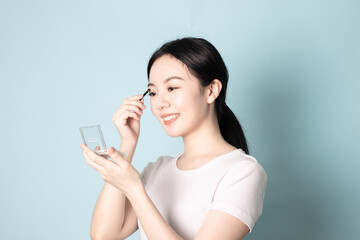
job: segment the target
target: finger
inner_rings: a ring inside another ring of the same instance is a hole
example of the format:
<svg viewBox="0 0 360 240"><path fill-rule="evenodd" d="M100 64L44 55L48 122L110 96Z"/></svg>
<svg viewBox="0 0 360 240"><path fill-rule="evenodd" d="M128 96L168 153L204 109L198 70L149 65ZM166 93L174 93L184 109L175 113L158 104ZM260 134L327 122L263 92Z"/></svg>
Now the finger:
<svg viewBox="0 0 360 240"><path fill-rule="evenodd" d="M127 105L132 105L136 106L141 109L144 110L146 107L143 102L136 100L131 100L124 102L122 108L123 108Z"/></svg>
<svg viewBox="0 0 360 240"><path fill-rule="evenodd" d="M104 171L104 167L101 166L95 163L85 152L84 150L83 153L83 154L85 158L88 165L92 167L100 173L103 171Z"/></svg>
<svg viewBox="0 0 360 240"><path fill-rule="evenodd" d="M89 159L95 163L105 168L109 166L110 165L110 161L100 156L95 153L89 148L86 145L82 146L84 152Z"/></svg>
<svg viewBox="0 0 360 240"><path fill-rule="evenodd" d="M85 150L84 150L86 146L85 144L82 144L80 145L83 150L83 154L88 165L89 165L97 170L101 170L102 167L103 169L103 167L95 163L88 155L89 154L86 154Z"/></svg>
<svg viewBox="0 0 360 240"><path fill-rule="evenodd" d="M141 115L139 115L134 112L128 112L128 114L127 112L128 116L137 120L140 121Z"/></svg>
<svg viewBox="0 0 360 240"><path fill-rule="evenodd" d="M96 146L92 151L96 153L96 152L100 150L100 146Z"/></svg>
<svg viewBox="0 0 360 240"><path fill-rule="evenodd" d="M138 100L142 98L143 96L143 94L137 94L139 95L135 95L126 99L130 100Z"/></svg>
<svg viewBox="0 0 360 240"><path fill-rule="evenodd" d="M120 113L120 114L126 111L135 112L139 115L142 115L143 113L143 109L142 109L137 106L131 105L130 104L125 106L124 107Z"/></svg>
<svg viewBox="0 0 360 240"><path fill-rule="evenodd" d="M117 111L121 110L125 104L129 104L132 103L139 106L140 107L145 107L144 103L138 100L141 99L142 95L136 95L136 96L124 99L119 107Z"/></svg>
<svg viewBox="0 0 360 240"><path fill-rule="evenodd" d="M106 173L112 171L112 170L114 166L114 162L105 158L98 156L95 158L91 158L88 153L89 152L84 152L85 155L90 162L89 162L90 164L89 165L95 168L102 176Z"/></svg>
<svg viewBox="0 0 360 240"><path fill-rule="evenodd" d="M117 114L119 115L113 116L113 121L114 123L120 120L125 121L130 117L139 120L139 119L142 115L144 113L140 112L140 114L137 110L136 112L133 110L124 110L120 113Z"/></svg>
<svg viewBox="0 0 360 240"><path fill-rule="evenodd" d="M132 101L132 102L123 103L122 106L120 106L118 110L113 114L112 119L114 121L119 118L120 115L127 111L134 111L138 106L138 114L143 111L146 107L145 105L140 102L136 101Z"/></svg>
<svg viewBox="0 0 360 240"><path fill-rule="evenodd" d="M132 118L136 120L140 121L140 116L138 115L134 112L125 112L121 115L120 115L118 119L114 121L116 122L120 120L123 125L127 125L127 120L130 118Z"/></svg>
<svg viewBox="0 0 360 240"><path fill-rule="evenodd" d="M108 150L108 153L112 160L113 159L117 164L121 165L123 161L126 161L127 153L120 152L115 149L114 147L110 147Z"/></svg>

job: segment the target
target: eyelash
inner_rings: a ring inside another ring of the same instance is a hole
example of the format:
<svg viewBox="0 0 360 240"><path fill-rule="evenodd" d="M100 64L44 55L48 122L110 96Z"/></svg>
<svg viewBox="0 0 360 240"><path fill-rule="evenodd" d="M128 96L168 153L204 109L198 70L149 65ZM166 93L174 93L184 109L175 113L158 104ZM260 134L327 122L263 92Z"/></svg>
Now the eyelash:
<svg viewBox="0 0 360 240"><path fill-rule="evenodd" d="M156 94L157 93L153 92L149 91L149 95L150 97L154 97ZM178 88L174 87L169 87L168 90L169 91L171 92L175 90L176 89Z"/></svg>

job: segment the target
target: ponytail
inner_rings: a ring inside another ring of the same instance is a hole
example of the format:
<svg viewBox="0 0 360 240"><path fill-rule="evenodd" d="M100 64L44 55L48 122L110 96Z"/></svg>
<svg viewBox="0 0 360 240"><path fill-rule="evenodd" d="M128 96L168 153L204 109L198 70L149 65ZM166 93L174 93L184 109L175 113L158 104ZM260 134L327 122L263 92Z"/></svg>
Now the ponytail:
<svg viewBox="0 0 360 240"><path fill-rule="evenodd" d="M245 136L241 126L239 122L234 114L230 108L224 103L221 107L219 103L218 106L217 116L221 133L225 141L237 148L241 148L246 154L249 154L249 152Z"/></svg>

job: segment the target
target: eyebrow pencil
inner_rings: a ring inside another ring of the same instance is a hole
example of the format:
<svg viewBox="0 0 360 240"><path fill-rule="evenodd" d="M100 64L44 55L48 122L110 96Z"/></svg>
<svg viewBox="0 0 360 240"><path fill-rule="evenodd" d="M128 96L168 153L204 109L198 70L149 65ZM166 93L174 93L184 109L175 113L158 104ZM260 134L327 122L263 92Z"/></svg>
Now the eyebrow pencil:
<svg viewBox="0 0 360 240"><path fill-rule="evenodd" d="M146 96L149 91L149 89L147 89L145 93L143 95L141 99L138 100L140 101Z"/></svg>

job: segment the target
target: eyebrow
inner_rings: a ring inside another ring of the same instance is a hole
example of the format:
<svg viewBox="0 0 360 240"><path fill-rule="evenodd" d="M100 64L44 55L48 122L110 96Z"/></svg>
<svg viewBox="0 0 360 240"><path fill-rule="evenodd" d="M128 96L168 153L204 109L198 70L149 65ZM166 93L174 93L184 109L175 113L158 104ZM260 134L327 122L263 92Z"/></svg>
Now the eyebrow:
<svg viewBox="0 0 360 240"><path fill-rule="evenodd" d="M166 83L173 79L184 80L183 78L176 76L172 76L167 78L164 80L164 83ZM155 84L151 83L150 84L149 82L148 87L151 86L155 86Z"/></svg>

